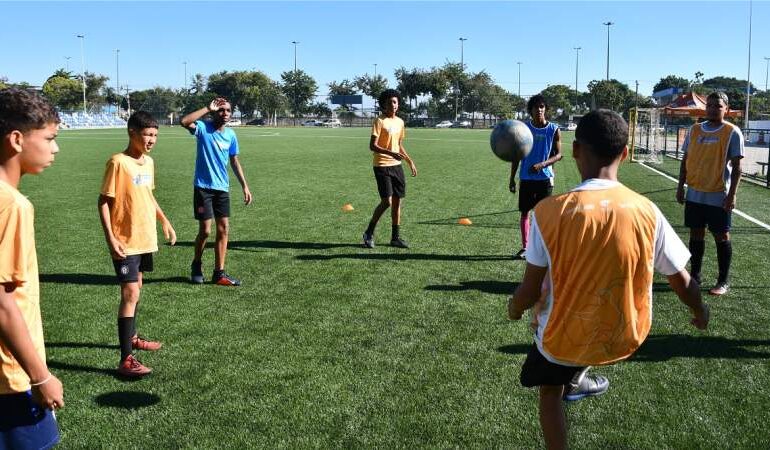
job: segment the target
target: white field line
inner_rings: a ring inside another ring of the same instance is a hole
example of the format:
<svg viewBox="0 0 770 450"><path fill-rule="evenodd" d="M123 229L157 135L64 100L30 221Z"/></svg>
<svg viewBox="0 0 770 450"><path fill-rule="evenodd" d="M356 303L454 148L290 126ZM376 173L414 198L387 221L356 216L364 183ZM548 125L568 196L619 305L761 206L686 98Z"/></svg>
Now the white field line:
<svg viewBox="0 0 770 450"><path fill-rule="evenodd" d="M760 221L749 215L737 209L734 209L733 212L745 219L770 231L770 225ZM643 163L638 163L642 166L678 184L678 179L673 178L667 174L647 165Z"/></svg>

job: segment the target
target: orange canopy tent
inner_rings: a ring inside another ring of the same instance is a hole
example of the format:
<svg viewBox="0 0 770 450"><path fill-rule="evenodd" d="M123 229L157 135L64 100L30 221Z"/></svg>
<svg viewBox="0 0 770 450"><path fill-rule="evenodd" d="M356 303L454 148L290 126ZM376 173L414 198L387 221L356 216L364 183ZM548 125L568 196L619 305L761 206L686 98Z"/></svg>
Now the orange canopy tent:
<svg viewBox="0 0 770 450"><path fill-rule="evenodd" d="M681 117L683 116L692 117L705 117L706 113L706 97L694 92L689 92L679 96L663 108L661 112L665 115ZM743 115L743 112L738 110L728 110L726 116L731 117L739 117Z"/></svg>

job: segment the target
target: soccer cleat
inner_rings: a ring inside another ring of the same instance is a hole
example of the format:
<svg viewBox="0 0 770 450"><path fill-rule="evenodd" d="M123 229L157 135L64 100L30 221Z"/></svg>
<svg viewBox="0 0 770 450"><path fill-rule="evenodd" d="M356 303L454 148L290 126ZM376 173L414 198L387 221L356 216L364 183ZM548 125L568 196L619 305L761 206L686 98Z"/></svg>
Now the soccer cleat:
<svg viewBox="0 0 770 450"><path fill-rule="evenodd" d="M202 263L198 262L193 262L191 265L191 269L190 282L196 284L200 284L204 283L204 277L202 271Z"/></svg>
<svg viewBox="0 0 770 450"><path fill-rule="evenodd" d="M373 239L373 235L367 234L369 233L364 232L362 237L363 243L363 247L368 248L374 248L375 244Z"/></svg>
<svg viewBox="0 0 770 450"><path fill-rule="evenodd" d="M709 290L709 294L715 296L719 296L724 295L729 291L729 287L728 283L724 282L718 282L714 287Z"/></svg>
<svg viewBox="0 0 770 450"><path fill-rule="evenodd" d="M139 350L152 351L156 351L162 348L162 343L155 341L149 341L142 338L135 334L131 341L132 349Z"/></svg>
<svg viewBox="0 0 770 450"><path fill-rule="evenodd" d="M699 286L702 286L701 275L699 274L692 274L691 277L693 279L697 282Z"/></svg>
<svg viewBox="0 0 770 450"><path fill-rule="evenodd" d="M526 249L523 248L513 255L513 259L516 260L525 260L526 258Z"/></svg>
<svg viewBox="0 0 770 450"><path fill-rule="evenodd" d="M215 271L212 277L212 283L217 285L224 286L241 286L241 281L230 276L223 271Z"/></svg>
<svg viewBox="0 0 770 450"><path fill-rule="evenodd" d="M409 248L409 246L404 240L399 237L395 238L393 238L390 242L391 247L404 248Z"/></svg>
<svg viewBox="0 0 770 450"><path fill-rule="evenodd" d="M597 396L605 393L609 387L609 382L607 378L599 375L588 374L589 367L577 374L569 384L565 386L565 392L563 396L563 401L576 401L591 396Z"/></svg>
<svg viewBox="0 0 770 450"><path fill-rule="evenodd" d="M145 366L140 362L132 355L128 355L124 360L120 362L117 370L120 375L127 377L136 378L144 376L150 374L153 370L150 368Z"/></svg>

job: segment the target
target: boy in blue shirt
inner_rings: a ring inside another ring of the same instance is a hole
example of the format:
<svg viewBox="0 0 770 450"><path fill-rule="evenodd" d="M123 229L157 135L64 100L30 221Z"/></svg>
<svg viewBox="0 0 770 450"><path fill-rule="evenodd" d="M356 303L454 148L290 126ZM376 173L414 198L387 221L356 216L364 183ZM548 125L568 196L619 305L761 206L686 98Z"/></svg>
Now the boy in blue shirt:
<svg viewBox="0 0 770 450"><path fill-rule="evenodd" d="M227 274L224 269L228 242L230 206L229 193L228 160L243 190L244 204L249 205L253 200L238 158L239 146L235 132L225 126L232 116L232 105L225 99L220 97L215 99L207 106L184 116L180 122L197 139L197 149L194 185L194 216L199 222L199 229L195 242L195 253L191 268L191 282L198 284L205 282L202 271L202 256L211 230L212 218L216 223L215 265L212 278L212 283L225 286L239 286L241 282ZM199 120L208 113L212 113L213 120L209 121Z"/></svg>
<svg viewBox="0 0 770 450"><path fill-rule="evenodd" d="M527 124L533 136L533 146L528 156L520 162L515 160L512 164L509 189L512 193L516 192L516 185L515 176L520 164L519 174L520 182L519 196L520 224L522 247L520 251L514 255L514 259L524 259L530 226L529 213L539 201L551 195L553 188L553 180L554 174L551 166L562 159L560 151L560 133L557 124L548 122L545 115L548 107L543 95L537 94L529 99L527 109L531 116L531 120Z"/></svg>

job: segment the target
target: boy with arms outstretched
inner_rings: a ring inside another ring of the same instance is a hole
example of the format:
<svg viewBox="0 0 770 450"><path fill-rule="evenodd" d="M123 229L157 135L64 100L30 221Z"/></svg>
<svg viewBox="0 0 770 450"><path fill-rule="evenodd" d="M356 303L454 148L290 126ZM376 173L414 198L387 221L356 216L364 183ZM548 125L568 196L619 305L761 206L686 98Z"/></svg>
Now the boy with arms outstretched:
<svg viewBox="0 0 770 450"><path fill-rule="evenodd" d="M47 369L40 306L39 282L34 229L34 209L28 199L17 190L21 177L28 174L38 174L53 163L55 155L59 151L56 139L60 120L54 108L37 95L21 89L9 88L0 91L0 203L0 448L23 449L49 449L59 441L58 428L52 410L64 407L62 383Z"/></svg>
<svg viewBox="0 0 770 450"><path fill-rule="evenodd" d="M554 173L551 166L562 159L559 127L555 124L547 121L546 114L548 107L544 96L537 94L529 99L527 109L532 119L526 123L533 135L533 146L529 154L520 163L517 159L512 163L509 187L510 192L516 192L516 183L515 176L518 168L520 181L518 206L520 211L520 227L522 247L520 251L514 255L514 259L525 259L525 250L527 246L530 220L529 213L537 204L541 200L552 194Z"/></svg>
<svg viewBox="0 0 770 450"><path fill-rule="evenodd" d="M117 373L127 377L140 377L150 373L151 369L140 363L133 355L133 349L153 351L160 350L160 342L148 341L138 336L136 329L136 315L143 283L143 273L153 271L153 253L158 251L156 228L156 219L160 221L164 235L173 246L176 241L176 233L154 197L154 163L149 154L157 140L158 123L148 112L136 111L128 120L129 143L125 151L113 155L107 163L98 202L98 208L102 226L120 287L120 304L118 312L118 333L121 355Z"/></svg>
<svg viewBox="0 0 770 450"><path fill-rule="evenodd" d="M545 304L539 314L535 341L522 368L520 380L525 387L539 386L540 421L547 449L561 449L567 447L567 433L563 399L576 399L605 392L609 384L606 378L586 374L591 365L610 364L630 357L647 337L651 326L653 269L667 276L669 284L693 315L692 324L704 330L709 322L708 307L702 302L698 283L685 270L690 253L658 209L652 202L617 182L618 166L627 155L628 126L619 114L606 110L596 110L584 116L579 123L573 145L574 157L584 182L570 192L543 200L535 208L526 255L527 263L523 279L508 304L508 317L514 320L520 319L524 310L533 306L540 296L544 279L547 285Z"/></svg>
<svg viewBox="0 0 770 450"><path fill-rule="evenodd" d="M383 213L391 207L392 230L390 246L408 249L408 244L400 237L400 226L402 201L406 194L406 184L401 161L406 160L409 165L413 177L417 176L417 168L403 146L403 141L405 134L405 128L403 120L395 115L399 106L400 95L398 91L391 89L387 89L380 94L378 100L383 113L373 121L369 147L373 154L374 173L380 198L380 202L375 209L368 226L363 235L363 246L367 248L373 248L375 227Z"/></svg>
<svg viewBox="0 0 770 450"><path fill-rule="evenodd" d="M224 270L229 234L229 219L230 211L228 161L232 165L233 171L242 187L244 202L248 206L253 200L238 158L239 146L235 131L225 126L232 116L232 106L225 98L215 98L208 106L184 116L180 121L181 125L196 137L197 147L194 186L194 215L199 224L199 229L195 242L194 257L191 266L191 283L203 284L202 257L211 229L212 219L216 224L215 263L211 283L224 286L240 286L241 281L228 275ZM213 119L209 121L200 120L205 114L212 113Z"/></svg>

